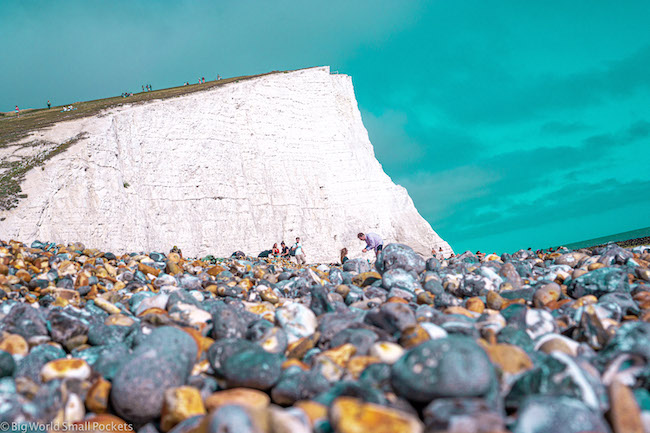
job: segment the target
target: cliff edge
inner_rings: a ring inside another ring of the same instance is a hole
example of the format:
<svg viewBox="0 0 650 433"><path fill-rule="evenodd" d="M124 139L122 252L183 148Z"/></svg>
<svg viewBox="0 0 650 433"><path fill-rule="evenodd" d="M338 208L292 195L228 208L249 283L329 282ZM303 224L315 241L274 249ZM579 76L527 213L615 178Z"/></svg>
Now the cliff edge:
<svg viewBox="0 0 650 433"><path fill-rule="evenodd" d="M302 237L308 261L337 262L340 248L347 247L355 258L364 246L355 236L360 230L380 233L386 241L406 243L425 256L434 247L452 251L417 212L406 190L391 181L377 160L360 116L350 76L330 74L328 66L283 73L270 74L174 98L110 108L97 115L54 124L0 150L0 165L28 151L37 157L39 151L63 145L67 148L27 172L21 185L23 197L13 209L0 211L0 238L30 242L35 239L58 242L84 241L85 245L115 252L166 250L177 244L187 256L229 255L235 248L254 255L282 240L292 244L296 236Z"/></svg>

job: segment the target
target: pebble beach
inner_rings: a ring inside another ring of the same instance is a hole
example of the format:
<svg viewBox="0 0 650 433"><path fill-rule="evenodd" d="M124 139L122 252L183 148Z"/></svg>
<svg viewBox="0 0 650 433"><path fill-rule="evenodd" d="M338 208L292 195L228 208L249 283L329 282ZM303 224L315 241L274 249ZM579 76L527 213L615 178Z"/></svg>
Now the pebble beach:
<svg viewBox="0 0 650 433"><path fill-rule="evenodd" d="M243 252L226 258L186 259L175 253L148 252L117 255L78 244L0 242L0 425L3 431L39 431L84 426L84 431L125 431L175 433L427 432L468 433L650 433L650 245L624 248L614 244L575 251L564 249L544 254L523 250L510 254L477 256L469 252L448 259L424 258L404 244L387 244L374 265L361 258L344 263L297 265L284 259L247 257Z"/></svg>

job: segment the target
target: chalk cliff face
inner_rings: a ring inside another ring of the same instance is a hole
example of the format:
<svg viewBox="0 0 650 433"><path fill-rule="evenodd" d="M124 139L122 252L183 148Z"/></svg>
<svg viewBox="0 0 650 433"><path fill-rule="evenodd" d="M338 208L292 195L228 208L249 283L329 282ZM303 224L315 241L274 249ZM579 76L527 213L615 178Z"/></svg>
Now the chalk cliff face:
<svg viewBox="0 0 650 433"><path fill-rule="evenodd" d="M283 240L291 244L300 235L309 261L337 261L341 247L347 247L355 257L365 245L356 238L357 231L378 232L387 242L404 242L426 256L433 247L452 251L417 212L406 190L392 182L376 159L359 113L350 76L331 75L327 67L268 75L180 97L111 109L95 117L60 123L29 138L58 145L83 133L85 138L27 174L21 188L28 195L12 210L0 212L0 238L30 242L35 239L65 243L82 240L86 245L112 251L167 250L177 244L186 256L227 255L238 249L254 255Z"/></svg>

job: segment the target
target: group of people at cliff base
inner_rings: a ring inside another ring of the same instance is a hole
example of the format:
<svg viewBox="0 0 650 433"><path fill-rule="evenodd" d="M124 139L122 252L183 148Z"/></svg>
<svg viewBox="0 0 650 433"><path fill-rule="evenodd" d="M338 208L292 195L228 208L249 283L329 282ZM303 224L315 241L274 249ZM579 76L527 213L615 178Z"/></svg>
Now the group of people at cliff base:
<svg viewBox="0 0 650 433"><path fill-rule="evenodd" d="M295 243L289 248L283 240L278 248L278 243L274 243L272 248L261 252L258 257L266 258L275 257L288 259L295 258L296 263L300 265L306 264L306 256L305 251L302 245L300 237L297 237ZM358 239L366 242L366 246L361 252L375 251L375 257L383 250L383 239L377 233L358 233ZM340 258L342 265L349 260L347 248L342 248Z"/></svg>
<svg viewBox="0 0 650 433"><path fill-rule="evenodd" d="M279 248L277 243L274 243L272 249L263 251L257 257L267 258L265 257L275 257L284 258L288 260L294 257L298 265L299 264L306 264L306 257L304 249L301 242L300 237L297 237L295 244L292 245L292 247L288 247L284 241L281 242Z"/></svg>

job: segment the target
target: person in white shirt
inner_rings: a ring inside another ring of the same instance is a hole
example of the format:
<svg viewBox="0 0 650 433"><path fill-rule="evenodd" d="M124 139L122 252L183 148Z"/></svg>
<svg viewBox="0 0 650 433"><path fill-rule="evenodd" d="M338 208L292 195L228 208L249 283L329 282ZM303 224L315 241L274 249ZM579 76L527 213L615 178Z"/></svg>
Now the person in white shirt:
<svg viewBox="0 0 650 433"><path fill-rule="evenodd" d="M306 264L306 256L305 254L299 237L296 237L296 242L292 248L294 251L297 264L302 265Z"/></svg>

